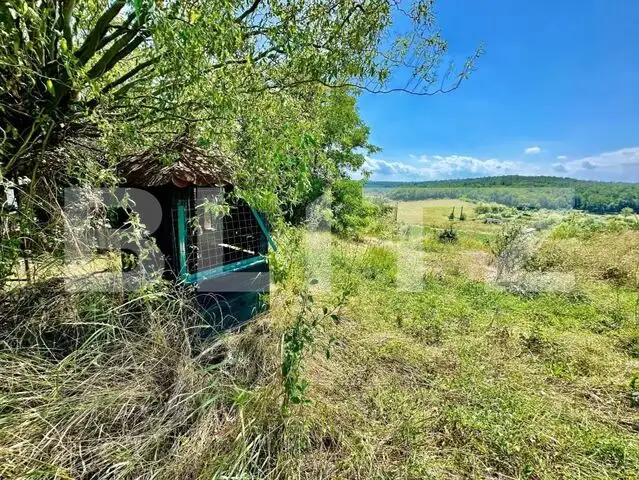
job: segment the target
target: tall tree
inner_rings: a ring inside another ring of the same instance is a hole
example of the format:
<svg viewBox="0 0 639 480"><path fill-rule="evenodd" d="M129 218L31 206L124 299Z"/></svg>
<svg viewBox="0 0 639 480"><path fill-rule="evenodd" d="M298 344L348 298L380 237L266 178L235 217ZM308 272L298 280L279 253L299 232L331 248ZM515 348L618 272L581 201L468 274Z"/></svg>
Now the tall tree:
<svg viewBox="0 0 639 480"><path fill-rule="evenodd" d="M7 0L0 5L0 185L15 185L22 180L20 226L11 229L22 242L22 251L50 250L60 235L44 230L36 218L57 216L56 192L59 178L76 183L115 183L112 166L121 156L149 149L162 153L166 162L172 161L172 152L161 147L187 133L201 148L236 153L238 191L265 211L290 213L349 169L361 166L368 144L368 130L358 117L354 97L361 91L384 93L403 91L418 95L429 95L454 89L466 78L479 51L458 71L438 68L447 48L435 26L431 0L413 0L403 4L395 0L245 0L233 2L226 0ZM390 26L400 15L408 19L395 24L408 26L402 33Z"/></svg>
<svg viewBox="0 0 639 480"><path fill-rule="evenodd" d="M173 0L165 2L146 0L9 0L0 6L0 127L3 140L0 146L0 171L4 176L19 171L35 177L44 151L69 136L95 136L137 148L158 143L188 127L197 133L203 144L233 142L243 117L264 94L280 94L309 85L321 85L331 88L343 86L380 93L401 90L424 96L454 88L470 73L472 59L451 78L451 70L438 80L439 64L447 48L435 27L431 0L415 0L404 5L394 0L319 0L253 0L234 2L223 0ZM399 14L410 19L407 31L393 34L389 26Z"/></svg>

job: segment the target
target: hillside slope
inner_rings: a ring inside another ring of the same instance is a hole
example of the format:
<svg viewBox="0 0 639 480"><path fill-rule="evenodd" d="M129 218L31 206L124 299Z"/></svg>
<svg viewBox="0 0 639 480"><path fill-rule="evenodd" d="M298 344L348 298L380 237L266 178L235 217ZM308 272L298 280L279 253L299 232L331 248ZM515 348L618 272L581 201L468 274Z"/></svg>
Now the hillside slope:
<svg viewBox="0 0 639 480"><path fill-rule="evenodd" d="M617 213L626 208L639 212L639 184L588 181L575 179L545 176L498 176L477 178L419 182L367 182L364 187L370 192L382 192L393 200L422 200L434 198L463 198L475 201L494 202L523 209L547 208L552 209L579 209L594 213Z"/></svg>

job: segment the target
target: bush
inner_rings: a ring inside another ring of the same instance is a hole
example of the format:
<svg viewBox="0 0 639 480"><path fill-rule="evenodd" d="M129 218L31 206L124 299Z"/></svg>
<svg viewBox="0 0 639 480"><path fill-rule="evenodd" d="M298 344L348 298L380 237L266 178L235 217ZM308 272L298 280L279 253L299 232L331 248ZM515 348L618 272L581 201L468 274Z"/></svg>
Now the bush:
<svg viewBox="0 0 639 480"><path fill-rule="evenodd" d="M625 217L627 217L635 214L634 210L630 207L624 207L620 212L621 215Z"/></svg>
<svg viewBox="0 0 639 480"><path fill-rule="evenodd" d="M371 202L364 194L362 183L358 181L347 179L342 179L335 182L332 187L332 208L333 214L332 229L334 233L346 237L355 237L372 224L373 220L379 217L386 210L381 204Z"/></svg>
<svg viewBox="0 0 639 480"><path fill-rule="evenodd" d="M497 204L491 204L481 203L475 207L475 213L479 214L479 215L492 213L493 214L506 212L512 210L505 205Z"/></svg>
<svg viewBox="0 0 639 480"><path fill-rule="evenodd" d="M509 224L503 227L499 234L495 236L491 243L491 251L498 258L505 254L513 245L523 232L523 226L517 222L512 224Z"/></svg>
<svg viewBox="0 0 639 480"><path fill-rule="evenodd" d="M456 243L458 240L458 236L457 232L452 228L454 227L450 227L440 231L437 235L438 241L444 243Z"/></svg>
<svg viewBox="0 0 639 480"><path fill-rule="evenodd" d="M523 224L519 223L511 223L504 226L501 232L493 238L490 244L491 250L497 261L497 279L500 280L504 274L516 283L522 283L519 287L514 284L512 286L517 289L522 288L528 291L533 285L527 285L530 279L519 278L519 273L523 271L525 267L530 265L538 246L538 239L530 232L525 229Z"/></svg>

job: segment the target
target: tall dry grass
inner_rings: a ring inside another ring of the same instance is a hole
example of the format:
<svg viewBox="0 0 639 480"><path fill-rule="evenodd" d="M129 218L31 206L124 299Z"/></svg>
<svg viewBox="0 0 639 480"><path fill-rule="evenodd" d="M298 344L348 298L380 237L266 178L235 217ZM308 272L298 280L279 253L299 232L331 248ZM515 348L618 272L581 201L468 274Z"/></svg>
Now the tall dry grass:
<svg viewBox="0 0 639 480"><path fill-rule="evenodd" d="M1 300L0 376L4 380L0 386L0 478L197 478L205 472L210 476L256 472L264 466L263 456L254 444L247 456L250 443L272 443L274 436L266 439L252 433L257 427L245 422L244 411L262 412L264 419L277 413L277 335L267 329L237 336L211 336L203 319L188 297L175 290L166 289L134 295L124 303L105 294L66 293L56 281L5 295ZM245 393L249 389L263 391L258 402Z"/></svg>

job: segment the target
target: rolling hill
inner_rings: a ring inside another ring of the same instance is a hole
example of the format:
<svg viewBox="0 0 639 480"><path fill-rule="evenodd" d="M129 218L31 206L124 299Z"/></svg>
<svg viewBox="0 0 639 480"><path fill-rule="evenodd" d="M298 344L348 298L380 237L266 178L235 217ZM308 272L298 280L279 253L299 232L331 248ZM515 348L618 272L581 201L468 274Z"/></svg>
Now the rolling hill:
<svg viewBox="0 0 639 480"><path fill-rule="evenodd" d="M639 184L633 183L587 181L568 178L545 176L522 176L512 175L491 177L417 182L366 182L365 189L369 192L379 192L394 200L420 200L434 198L463 198L475 201L494 202L522 209L568 209L573 208L596 213L617 213L628 207L639 213Z"/></svg>

